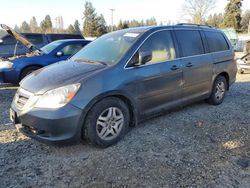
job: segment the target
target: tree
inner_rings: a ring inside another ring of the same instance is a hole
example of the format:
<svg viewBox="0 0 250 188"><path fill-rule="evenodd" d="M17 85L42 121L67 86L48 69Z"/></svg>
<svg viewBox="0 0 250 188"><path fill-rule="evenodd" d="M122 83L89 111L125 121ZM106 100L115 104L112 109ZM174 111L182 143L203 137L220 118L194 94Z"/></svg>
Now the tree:
<svg viewBox="0 0 250 188"><path fill-rule="evenodd" d="M250 33L250 9L248 10L246 10L242 17L241 23L242 27L242 31L244 32L248 32L249 31Z"/></svg>
<svg viewBox="0 0 250 188"><path fill-rule="evenodd" d="M83 32L84 36L89 36L94 37L96 33L96 25L97 19L96 21L97 13L96 15L95 11L94 7L93 7L91 2L86 2L85 4L84 17L83 16L84 21L83 26Z"/></svg>
<svg viewBox="0 0 250 188"><path fill-rule="evenodd" d="M241 27L241 14L242 0L227 0L229 1L225 9L224 19L223 23L223 27L232 27L238 31L240 31Z"/></svg>
<svg viewBox="0 0 250 188"><path fill-rule="evenodd" d="M51 17L48 15L46 15L44 20L41 22L40 26L43 32L47 33L48 32L52 32L53 25L52 24Z"/></svg>
<svg viewBox="0 0 250 188"><path fill-rule="evenodd" d="M81 34L80 25L78 20L75 20L74 25L75 33L77 34Z"/></svg>
<svg viewBox="0 0 250 188"><path fill-rule="evenodd" d="M145 25L143 19L141 23L143 24L141 25L152 26L157 25L157 22L155 18L153 17L149 19L146 19L145 23L146 21Z"/></svg>
<svg viewBox="0 0 250 188"><path fill-rule="evenodd" d="M38 32L38 25L35 17L32 17L30 21L30 26L31 32Z"/></svg>
<svg viewBox="0 0 250 188"><path fill-rule="evenodd" d="M106 21L105 20L102 14L101 15L97 17L97 25L96 36L98 37L106 33L107 33Z"/></svg>
<svg viewBox="0 0 250 188"><path fill-rule="evenodd" d="M72 34L76 34L76 32L75 28L71 23L67 29L67 33Z"/></svg>
<svg viewBox="0 0 250 188"><path fill-rule="evenodd" d="M16 32L20 32L20 27L19 29L18 25L15 25L14 29Z"/></svg>
<svg viewBox="0 0 250 188"><path fill-rule="evenodd" d="M104 18L102 15L98 16L95 12L95 8L93 7L91 2L86 2L85 5L84 15L83 20L84 18L83 28L83 32L84 36L98 37L99 36L107 32L106 23Z"/></svg>
<svg viewBox="0 0 250 188"><path fill-rule="evenodd" d="M197 24L204 24L206 20L206 18L210 11L214 8L215 4L215 0L185 0L185 2L183 6L183 14L186 18L188 22L191 22Z"/></svg>
<svg viewBox="0 0 250 188"><path fill-rule="evenodd" d="M216 13L213 15L209 15L209 16L206 22L208 25L219 28L222 26L223 20L223 14L219 13L221 14L216 14Z"/></svg>
<svg viewBox="0 0 250 188"><path fill-rule="evenodd" d="M23 22L22 23L20 29L20 31L26 33L31 32L31 30L29 24L25 21Z"/></svg>

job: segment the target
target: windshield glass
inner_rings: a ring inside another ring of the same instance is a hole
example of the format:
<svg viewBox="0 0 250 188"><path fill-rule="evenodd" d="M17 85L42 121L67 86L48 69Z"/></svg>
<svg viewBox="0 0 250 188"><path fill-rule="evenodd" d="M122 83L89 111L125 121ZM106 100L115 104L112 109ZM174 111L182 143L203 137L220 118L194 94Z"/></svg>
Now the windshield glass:
<svg viewBox="0 0 250 188"><path fill-rule="evenodd" d="M89 44L84 48L81 50L71 58L74 61L98 62L103 63L110 65L113 65L117 63L120 59L128 50L139 37L139 36L142 32L133 32L122 30L124 31L120 31L107 34L97 39Z"/></svg>
<svg viewBox="0 0 250 188"><path fill-rule="evenodd" d="M56 41L51 43L50 43L41 48L41 49L44 53L48 54L58 47L58 46L62 44L62 42L60 41Z"/></svg>

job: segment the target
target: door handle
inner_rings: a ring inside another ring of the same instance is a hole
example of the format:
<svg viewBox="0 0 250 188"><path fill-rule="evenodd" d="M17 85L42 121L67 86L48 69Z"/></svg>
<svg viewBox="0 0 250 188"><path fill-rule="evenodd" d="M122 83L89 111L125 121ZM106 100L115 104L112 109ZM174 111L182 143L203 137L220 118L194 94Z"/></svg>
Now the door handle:
<svg viewBox="0 0 250 188"><path fill-rule="evenodd" d="M173 65L171 68L171 70L178 70L180 68L176 65Z"/></svg>
<svg viewBox="0 0 250 188"><path fill-rule="evenodd" d="M186 67L192 67L194 65L190 62L186 64Z"/></svg>

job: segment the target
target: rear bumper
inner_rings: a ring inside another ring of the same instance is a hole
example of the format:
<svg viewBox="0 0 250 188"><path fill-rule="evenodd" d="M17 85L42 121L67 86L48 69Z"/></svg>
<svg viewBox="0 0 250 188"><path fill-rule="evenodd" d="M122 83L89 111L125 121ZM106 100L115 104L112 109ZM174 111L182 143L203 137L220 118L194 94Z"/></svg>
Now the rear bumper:
<svg viewBox="0 0 250 188"><path fill-rule="evenodd" d="M12 111L13 109L15 118L11 118L14 122L18 130L27 136L35 139L42 142L50 144L61 144L72 143L80 141L81 137L81 130L83 122L82 114L82 110L69 104L57 110L49 110L35 109L35 108L28 112L22 115L18 115L18 110L12 104ZM9 114L13 115L13 113Z"/></svg>

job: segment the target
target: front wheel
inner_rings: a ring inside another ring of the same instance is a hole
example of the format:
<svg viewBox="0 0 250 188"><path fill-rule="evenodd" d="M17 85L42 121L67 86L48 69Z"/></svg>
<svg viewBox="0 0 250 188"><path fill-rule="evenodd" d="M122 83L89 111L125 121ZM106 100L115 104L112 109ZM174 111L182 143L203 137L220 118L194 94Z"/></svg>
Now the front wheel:
<svg viewBox="0 0 250 188"><path fill-rule="evenodd" d="M207 101L209 102L207 103L214 105L218 105L222 103L224 99L226 91L227 91L227 82L225 78L226 77L220 76L218 76L215 80L213 86L212 92L210 96Z"/></svg>
<svg viewBox="0 0 250 188"><path fill-rule="evenodd" d="M83 133L85 138L90 142L95 145L106 147L114 144L120 140L127 132L129 126L130 118L130 114L127 105L123 101L118 98L113 97L109 97L102 100L93 106L86 118L86 120Z"/></svg>

